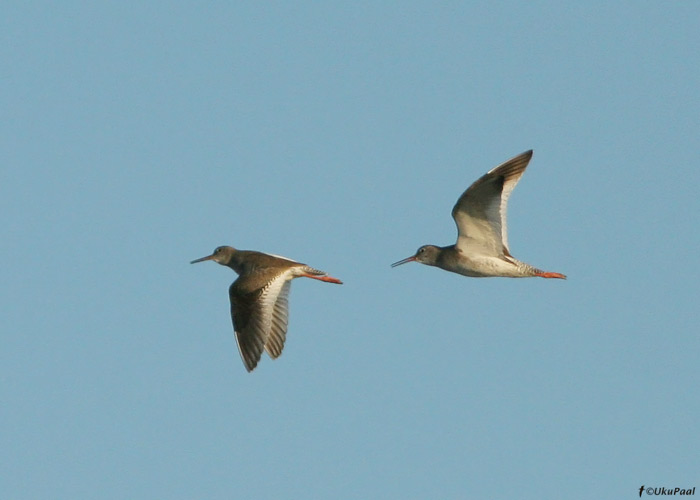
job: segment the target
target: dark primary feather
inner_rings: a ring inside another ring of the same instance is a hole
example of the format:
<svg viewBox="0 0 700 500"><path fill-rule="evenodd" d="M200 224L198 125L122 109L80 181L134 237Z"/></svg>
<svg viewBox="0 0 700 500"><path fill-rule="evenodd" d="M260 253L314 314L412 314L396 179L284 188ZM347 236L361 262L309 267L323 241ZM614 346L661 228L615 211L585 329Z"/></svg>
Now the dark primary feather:
<svg viewBox="0 0 700 500"><path fill-rule="evenodd" d="M256 366L263 352L267 331L263 315L261 311L259 298L262 294L262 288L248 293L239 293L236 289L236 282L229 287L232 320L241 356L248 371L252 371Z"/></svg>

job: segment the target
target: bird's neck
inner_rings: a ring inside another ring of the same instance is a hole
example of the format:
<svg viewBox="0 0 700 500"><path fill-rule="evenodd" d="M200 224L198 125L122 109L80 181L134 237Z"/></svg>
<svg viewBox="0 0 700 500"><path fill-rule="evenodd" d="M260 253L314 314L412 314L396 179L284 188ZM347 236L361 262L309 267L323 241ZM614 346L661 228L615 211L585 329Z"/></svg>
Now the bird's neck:
<svg viewBox="0 0 700 500"><path fill-rule="evenodd" d="M238 252L233 252L227 262L222 262L221 264L226 266L234 270L238 274L242 274L244 265L244 260Z"/></svg>

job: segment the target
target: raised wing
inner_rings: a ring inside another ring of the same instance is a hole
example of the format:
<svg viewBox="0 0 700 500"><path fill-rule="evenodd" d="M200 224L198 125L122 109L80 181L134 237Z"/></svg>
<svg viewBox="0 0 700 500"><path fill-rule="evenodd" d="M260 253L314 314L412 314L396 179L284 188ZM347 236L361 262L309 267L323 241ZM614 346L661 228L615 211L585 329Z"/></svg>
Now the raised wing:
<svg viewBox="0 0 700 500"><path fill-rule="evenodd" d="M252 371L256 366L265 348L272 357L277 357L272 353L280 354L283 346L286 333L287 319L287 298L290 284L286 272L277 276L260 288L250 290L249 282L252 278L240 277L234 282L229 289L232 319L240 354L247 370Z"/></svg>
<svg viewBox="0 0 700 500"><path fill-rule="evenodd" d="M457 248L464 250L470 246L478 246L496 256L510 255L508 248L506 215L508 199L513 189L523 174L534 152L529 150L507 161L491 170L476 181L461 195L452 211L452 215L456 223L458 230Z"/></svg>

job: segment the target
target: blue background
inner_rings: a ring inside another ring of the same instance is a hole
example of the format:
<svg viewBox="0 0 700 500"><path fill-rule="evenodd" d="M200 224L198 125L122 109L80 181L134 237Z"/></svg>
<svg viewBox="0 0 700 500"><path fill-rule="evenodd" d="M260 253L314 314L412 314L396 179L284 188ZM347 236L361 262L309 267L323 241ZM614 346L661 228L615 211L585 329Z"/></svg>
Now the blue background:
<svg viewBox="0 0 700 500"><path fill-rule="evenodd" d="M1 86L0 155L1 390L0 497L8 499L442 498L636 498L640 486L691 487L700 483L698 287L698 149L700 145L700 5L695 2L323 2L67 2L5 2L0 20ZM450 245L457 235L449 211L465 188L488 169L532 147L536 154L509 203L510 249L515 256L543 269L566 273L569 280L471 279L416 264L388 267L426 243ZM346 282L342 287L304 279L293 282L288 342L280 360L264 359L252 375L241 364L230 323L227 289L235 274L212 263L188 264L222 244L284 255L324 270Z"/></svg>

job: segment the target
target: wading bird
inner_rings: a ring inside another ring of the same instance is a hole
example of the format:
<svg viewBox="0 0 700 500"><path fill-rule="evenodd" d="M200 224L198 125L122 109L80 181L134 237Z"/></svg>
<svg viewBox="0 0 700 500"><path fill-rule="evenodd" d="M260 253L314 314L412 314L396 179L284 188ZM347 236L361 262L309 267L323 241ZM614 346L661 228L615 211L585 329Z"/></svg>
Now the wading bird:
<svg viewBox="0 0 700 500"><path fill-rule="evenodd" d="M506 215L508 198L524 172L534 152L529 150L507 161L491 170L472 184L461 196L452 210L452 216L457 224L458 236L456 244L443 247L432 245L421 246L414 255L391 265L395 267L408 262L417 262L471 277L537 277L566 279L565 275L555 272L547 272L520 261L513 257L508 249Z"/></svg>
<svg viewBox="0 0 700 500"><path fill-rule="evenodd" d="M332 283L343 284L340 280L329 276L324 272L287 258L255 251L238 250L228 246L219 246L211 255L191 261L194 263L211 260L234 270L239 276L231 285L229 289L232 321L240 354L246 368L250 372L256 367L264 349L273 360L281 355L286 337L288 322L288 297L292 278L305 277Z"/></svg>

